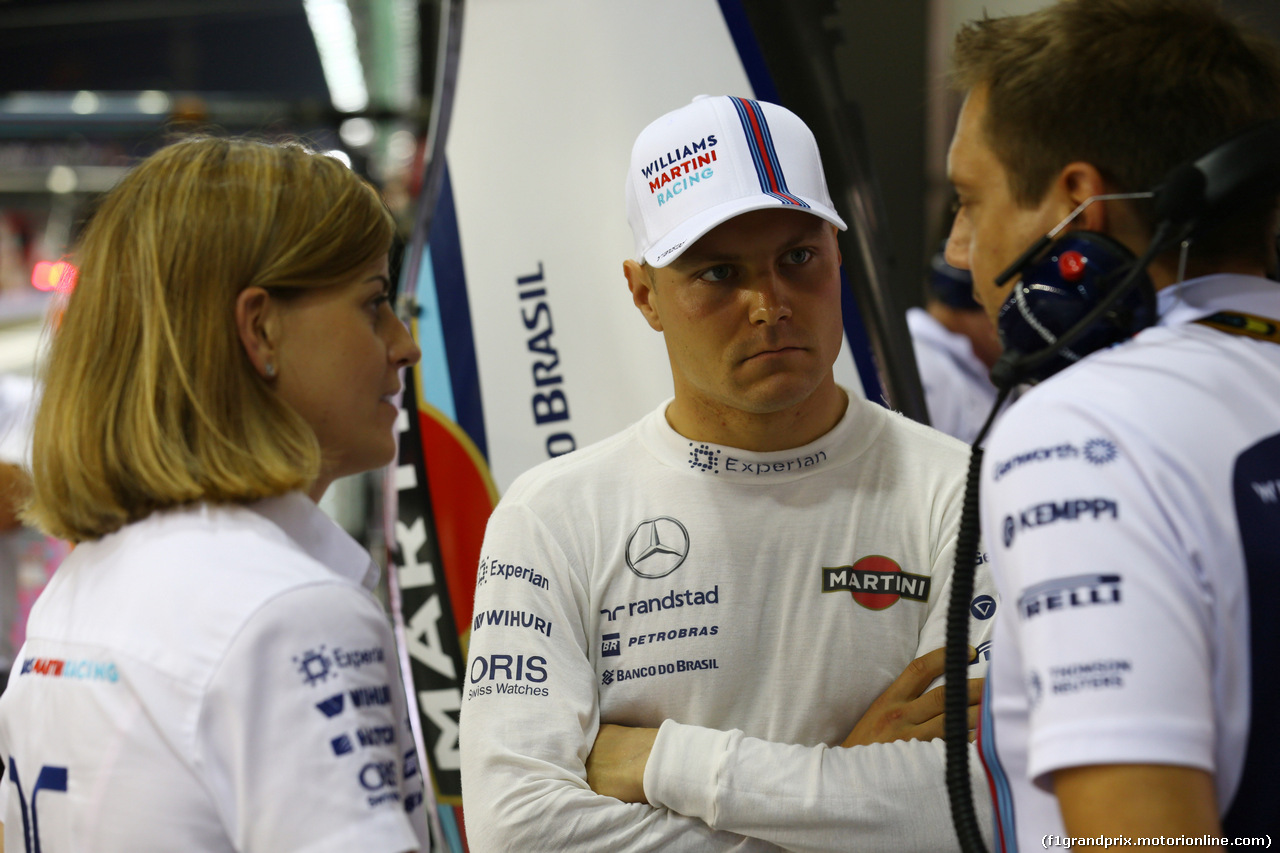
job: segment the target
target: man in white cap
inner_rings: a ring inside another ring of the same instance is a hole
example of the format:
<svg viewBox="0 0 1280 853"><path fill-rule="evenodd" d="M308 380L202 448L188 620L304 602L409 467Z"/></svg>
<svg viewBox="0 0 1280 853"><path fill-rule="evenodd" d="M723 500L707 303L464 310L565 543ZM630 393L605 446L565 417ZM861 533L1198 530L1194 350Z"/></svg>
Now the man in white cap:
<svg viewBox="0 0 1280 853"><path fill-rule="evenodd" d="M637 251L623 268L635 305L667 344L676 395L638 423L610 439L540 465L514 482L490 519L481 559L460 724L467 839L472 850L706 851L771 849L937 851L955 846L943 780L941 690L921 695L939 673L967 450L961 443L843 390L832 375L842 338L837 230L846 227L832 206L813 135L798 117L776 105L731 97L699 98L646 127L635 143L626 188ZM983 648L995 604L984 571L979 576L970 643ZM980 652L970 675L986 669Z"/></svg>

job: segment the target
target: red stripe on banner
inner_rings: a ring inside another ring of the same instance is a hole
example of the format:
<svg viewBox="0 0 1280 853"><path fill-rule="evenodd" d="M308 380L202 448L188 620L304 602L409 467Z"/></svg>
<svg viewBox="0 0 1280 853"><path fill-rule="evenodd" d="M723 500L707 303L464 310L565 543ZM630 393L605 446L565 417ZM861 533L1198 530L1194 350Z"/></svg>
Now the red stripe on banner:
<svg viewBox="0 0 1280 853"><path fill-rule="evenodd" d="M475 446L459 427L434 408L420 403L419 419L428 483L439 549L450 600L460 637L467 636L471 624L477 571L486 524L498 497L486 465Z"/></svg>

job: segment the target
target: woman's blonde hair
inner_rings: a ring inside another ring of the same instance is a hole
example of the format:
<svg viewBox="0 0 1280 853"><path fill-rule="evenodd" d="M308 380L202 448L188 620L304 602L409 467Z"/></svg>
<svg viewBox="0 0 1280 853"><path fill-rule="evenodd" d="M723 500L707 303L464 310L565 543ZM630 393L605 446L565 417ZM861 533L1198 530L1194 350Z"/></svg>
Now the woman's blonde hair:
<svg viewBox="0 0 1280 853"><path fill-rule="evenodd" d="M246 287L283 288L327 286L341 282L388 252L395 227L377 192L338 161L296 144L270 144L246 139L200 138L174 143L146 159L106 196L84 231L74 256L80 276L52 338L42 375L43 395L35 421L32 467L34 495L25 517L51 535L77 542L96 539L157 510L198 501L243 503L307 487L319 473L320 451L312 428L276 396L252 365L240 341L235 319L236 298Z"/></svg>

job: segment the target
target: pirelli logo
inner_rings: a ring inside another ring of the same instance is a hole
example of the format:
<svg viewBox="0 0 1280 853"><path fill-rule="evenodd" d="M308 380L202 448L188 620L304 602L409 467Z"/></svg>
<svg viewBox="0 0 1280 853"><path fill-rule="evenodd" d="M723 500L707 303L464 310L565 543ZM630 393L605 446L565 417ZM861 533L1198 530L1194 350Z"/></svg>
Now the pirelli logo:
<svg viewBox="0 0 1280 853"><path fill-rule="evenodd" d="M822 571L822 593L849 591L856 601L874 609L881 609L895 602L900 598L920 602L929 601L931 577L902 571L893 560L883 557L869 557L858 561L851 566L829 568L825 566Z"/></svg>

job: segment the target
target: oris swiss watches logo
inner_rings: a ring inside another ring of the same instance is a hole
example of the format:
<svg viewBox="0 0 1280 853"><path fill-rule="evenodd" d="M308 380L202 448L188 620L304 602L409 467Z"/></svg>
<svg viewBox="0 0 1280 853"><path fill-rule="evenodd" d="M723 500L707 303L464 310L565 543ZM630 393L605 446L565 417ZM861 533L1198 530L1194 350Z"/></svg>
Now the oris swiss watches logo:
<svg viewBox="0 0 1280 853"><path fill-rule="evenodd" d="M632 572L641 577L655 579L664 577L672 573L684 562L689 550L689 535L683 524L673 518L664 516L643 521L637 526L628 539L626 547L626 562Z"/></svg>

